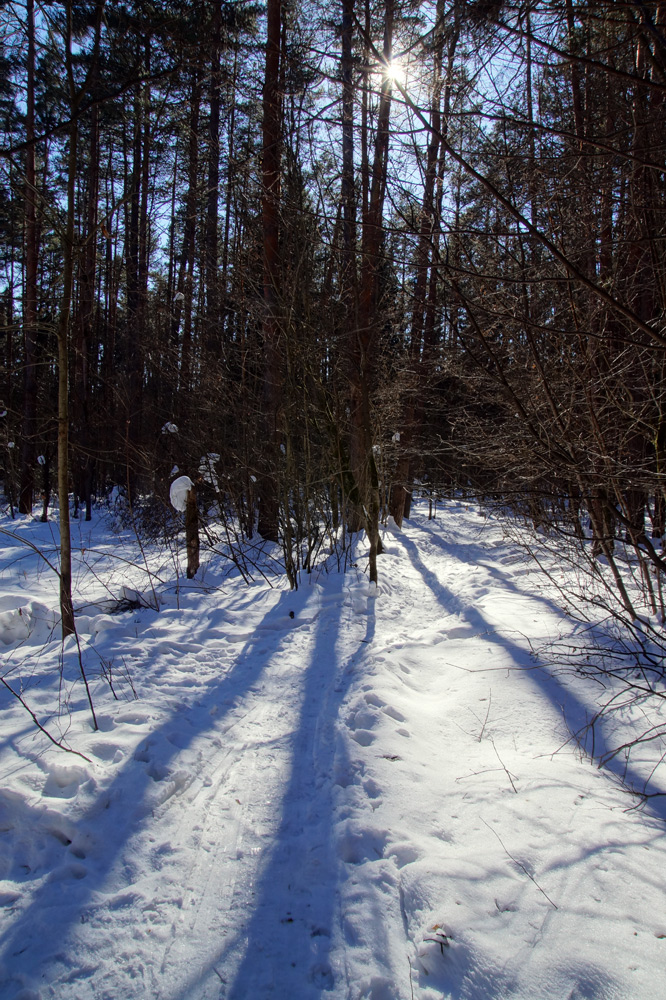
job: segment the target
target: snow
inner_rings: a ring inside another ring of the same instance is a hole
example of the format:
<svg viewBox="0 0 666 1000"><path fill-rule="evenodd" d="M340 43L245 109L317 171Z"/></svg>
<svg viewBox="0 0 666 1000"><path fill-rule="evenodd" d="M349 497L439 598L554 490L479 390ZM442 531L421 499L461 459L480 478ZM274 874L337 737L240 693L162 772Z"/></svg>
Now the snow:
<svg viewBox="0 0 666 1000"><path fill-rule="evenodd" d="M185 511L187 502L187 495L189 491L193 486L192 480L188 476L184 475L174 480L171 484L170 489L170 501L173 507L178 511Z"/></svg>
<svg viewBox="0 0 666 1000"><path fill-rule="evenodd" d="M215 464L220 460L220 453L209 453L201 457L199 468L198 470L201 481L207 483L213 487L219 493L219 485L217 475L214 468Z"/></svg>
<svg viewBox="0 0 666 1000"><path fill-rule="evenodd" d="M595 708L595 688L539 665L531 649L574 631L532 561L474 506L450 501L432 522L419 507L401 531L386 529L378 592L368 587L362 543L348 571L312 573L295 593L268 571L247 586L222 556L206 553L198 580L183 579L176 546L146 546L144 563L131 533L113 531L103 519L75 522L75 598L82 656L97 713L98 730L92 729L75 640L58 641L57 579L30 544L55 561L58 525L25 518L5 522L0 567L0 673L54 737L83 756L54 748L9 690L0 688L0 997L4 1000L145 1000L246 1000L437 1000L661 1000L666 952L664 807L654 798L641 810L611 769L599 770L569 737Z"/></svg>

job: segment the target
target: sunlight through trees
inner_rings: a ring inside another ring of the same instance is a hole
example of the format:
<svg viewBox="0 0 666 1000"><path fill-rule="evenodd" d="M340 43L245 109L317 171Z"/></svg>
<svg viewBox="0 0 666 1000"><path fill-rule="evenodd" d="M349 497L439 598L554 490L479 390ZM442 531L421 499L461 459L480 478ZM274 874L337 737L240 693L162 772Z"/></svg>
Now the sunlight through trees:
<svg viewBox="0 0 666 1000"><path fill-rule="evenodd" d="M570 534L594 560L604 557L622 613L634 614L616 544L629 544L637 563L647 609L661 614L664 518L664 260L666 13L662 4L411 2L376 0L254 2L49 4L28 0L3 7L0 111L5 129L0 159L0 321L4 335L4 494L10 508L28 514L57 467L61 510L69 493L76 517L117 485L158 524L174 466L196 481L202 455L218 454L216 492L204 483L197 493L203 517L211 505L244 532L278 543L293 586L320 546L343 546L354 532L365 529L372 543L370 575L376 580L381 520L407 518L414 487L440 493L462 490L522 512L533 526Z"/></svg>

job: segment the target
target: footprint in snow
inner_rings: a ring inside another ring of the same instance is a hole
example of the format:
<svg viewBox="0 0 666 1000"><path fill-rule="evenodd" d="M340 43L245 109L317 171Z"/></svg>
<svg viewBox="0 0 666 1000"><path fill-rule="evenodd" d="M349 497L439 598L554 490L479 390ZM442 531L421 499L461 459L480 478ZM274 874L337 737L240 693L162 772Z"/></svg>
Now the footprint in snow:
<svg viewBox="0 0 666 1000"><path fill-rule="evenodd" d="M345 789L358 783L358 776L363 774L363 765L361 761L350 762L342 755L335 760L333 775L334 784L341 788Z"/></svg>
<svg viewBox="0 0 666 1000"><path fill-rule="evenodd" d="M420 851L412 844L408 842L402 842L400 843L390 844L386 852L388 856L394 858L399 869L420 859L421 855Z"/></svg>
<svg viewBox="0 0 666 1000"><path fill-rule="evenodd" d="M387 831L369 827L357 826L351 823L346 823L338 839L338 853L342 861L348 864L358 865L370 861L376 861L384 857L384 851L387 840Z"/></svg>
<svg viewBox="0 0 666 1000"><path fill-rule="evenodd" d="M381 976L375 976L370 979L363 981L360 986L359 1000L395 1000L395 989L393 981Z"/></svg>
<svg viewBox="0 0 666 1000"><path fill-rule="evenodd" d="M146 715L139 712L126 711L118 714L115 718L116 724L126 724L140 726L148 723L149 719Z"/></svg>
<svg viewBox="0 0 666 1000"><path fill-rule="evenodd" d="M104 715L97 715L97 726L99 732L107 732L113 729L116 723L114 719L110 716Z"/></svg>
<svg viewBox="0 0 666 1000"><path fill-rule="evenodd" d="M100 761L112 763L118 763L123 759L124 755L120 747L115 744L109 743L95 743L90 748L90 753Z"/></svg>
<svg viewBox="0 0 666 1000"><path fill-rule="evenodd" d="M464 625L451 628L445 631L445 636L449 639L463 639L471 637L475 634L473 629L469 626Z"/></svg>
<svg viewBox="0 0 666 1000"><path fill-rule="evenodd" d="M48 877L48 882L64 881L69 879L80 880L86 877L87 873L87 869L84 865L75 863L64 865L53 870Z"/></svg>
<svg viewBox="0 0 666 1000"><path fill-rule="evenodd" d="M350 731L351 738L360 745L365 747L369 746L375 741L376 737L372 730L379 720L379 715L375 712L371 711L367 708L361 708L352 713L349 718L347 724Z"/></svg>
<svg viewBox="0 0 666 1000"><path fill-rule="evenodd" d="M358 729L351 733L351 738L358 744L365 747L370 746L376 739L376 735L371 731L363 729Z"/></svg>
<svg viewBox="0 0 666 1000"><path fill-rule="evenodd" d="M67 766L55 763L50 765L46 782L42 791L43 797L58 798L73 798L78 792L80 786L85 782L92 780L84 768L74 765Z"/></svg>
<svg viewBox="0 0 666 1000"><path fill-rule="evenodd" d="M405 716L398 710L392 706L387 704L383 699L373 692L369 692L364 695L366 703L381 710L384 714L399 722L406 722Z"/></svg>
<svg viewBox="0 0 666 1000"><path fill-rule="evenodd" d="M399 722L405 722L406 720L404 715L398 710L389 705L382 708L384 714Z"/></svg>
<svg viewBox="0 0 666 1000"><path fill-rule="evenodd" d="M314 965L310 971L309 976L310 981L317 987L327 990L332 990L334 986L334 977L330 966L326 963L319 963Z"/></svg>
<svg viewBox="0 0 666 1000"><path fill-rule="evenodd" d="M351 730L363 729L368 730L374 727L380 717L375 713L364 709L360 709L353 713L349 720L348 725Z"/></svg>
<svg viewBox="0 0 666 1000"><path fill-rule="evenodd" d="M198 643L177 642L170 639L163 640L157 642L153 649L154 653L166 655L174 655L178 654L182 655L199 653L203 651L205 647Z"/></svg>
<svg viewBox="0 0 666 1000"><path fill-rule="evenodd" d="M166 734L166 740L173 746L179 749L186 749L189 745L191 741L188 738L186 734L178 731L174 731Z"/></svg>
<svg viewBox="0 0 666 1000"><path fill-rule="evenodd" d="M70 823L63 817L49 811L43 821L46 827L47 833L51 836L74 857L80 862L86 859L86 847L89 846L90 838L84 835L82 836L74 825ZM73 877L80 878L85 874L85 869L81 875L82 866L75 863L69 864Z"/></svg>
<svg viewBox="0 0 666 1000"><path fill-rule="evenodd" d="M137 748L134 754L134 760L148 765L145 770L147 775L155 782L164 781L172 775L169 767L153 759L154 744L152 740L148 740Z"/></svg>
<svg viewBox="0 0 666 1000"><path fill-rule="evenodd" d="M368 778L363 783L363 788L370 799L375 800L379 798L381 794L381 788L374 779Z"/></svg>

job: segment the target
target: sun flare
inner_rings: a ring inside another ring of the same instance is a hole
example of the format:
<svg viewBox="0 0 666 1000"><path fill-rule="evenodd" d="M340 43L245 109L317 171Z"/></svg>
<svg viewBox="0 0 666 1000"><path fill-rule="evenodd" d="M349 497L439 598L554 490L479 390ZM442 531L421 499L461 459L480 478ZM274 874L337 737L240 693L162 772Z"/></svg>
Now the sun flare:
<svg viewBox="0 0 666 1000"><path fill-rule="evenodd" d="M406 82L406 71L403 65L397 60L392 60L385 66L385 72L388 79L402 86L404 86Z"/></svg>

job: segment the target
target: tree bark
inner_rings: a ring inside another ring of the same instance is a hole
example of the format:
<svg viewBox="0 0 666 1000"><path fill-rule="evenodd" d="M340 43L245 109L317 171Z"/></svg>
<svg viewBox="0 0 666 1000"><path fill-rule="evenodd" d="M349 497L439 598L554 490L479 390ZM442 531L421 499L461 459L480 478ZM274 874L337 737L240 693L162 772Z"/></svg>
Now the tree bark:
<svg viewBox="0 0 666 1000"><path fill-rule="evenodd" d="M193 485L186 495L185 521L187 560L187 579L193 579L200 565L200 543L198 525L198 514L196 490Z"/></svg>
<svg viewBox="0 0 666 1000"><path fill-rule="evenodd" d="M60 544L60 601L62 638L75 633L75 626L72 596L71 540L69 506L69 352L70 322L73 286L74 258L75 191L77 162L78 124L73 115L69 133L66 224L63 239L63 288L57 329L58 363L58 481ZM70 94L73 110L77 102L71 62L71 4L67 14L67 36L66 49Z"/></svg>
<svg viewBox="0 0 666 1000"><path fill-rule="evenodd" d="M60 541L60 599L62 639L76 632L72 596L71 541L69 506L69 353L72 302L74 281L76 189L78 146L78 111L84 91L77 88L74 74L72 52L72 2L66 8L65 64L71 111L71 116L68 134L67 181L66 190L67 202L65 228L62 240L63 262L63 287L57 326L58 366L58 486ZM96 12L96 28L91 75L94 73L99 51L101 23L104 2L98 2ZM82 662L81 669L87 687ZM94 709L90 701L91 710L94 718Z"/></svg>
<svg viewBox="0 0 666 1000"><path fill-rule="evenodd" d="M23 514L31 514L34 501L34 472L37 396L37 296L38 240L36 214L35 124L35 33L34 0L27 0L26 9L28 40L26 119L25 216L25 289L23 311L24 353L23 409L20 474L19 512Z"/></svg>
<svg viewBox="0 0 666 1000"><path fill-rule="evenodd" d="M99 179L99 108L95 106L90 113L92 118L85 204L86 225L85 242L80 256L78 310L75 318L73 424L78 452L75 465L75 489L78 498L85 502L85 521L91 521L93 468L93 443L90 430L89 393L89 356L93 330L96 272Z"/></svg>
<svg viewBox="0 0 666 1000"><path fill-rule="evenodd" d="M279 232L281 133L281 104L279 91L281 36L281 0L269 0L267 11L267 38L263 108L262 216L263 238L263 287L264 313L262 327L264 355L262 420L265 430L265 443L259 487L260 493L258 530L263 539L278 542L278 512L277 461L279 441L279 411L280 407L278 294L279 282Z"/></svg>
<svg viewBox="0 0 666 1000"><path fill-rule="evenodd" d="M209 127L208 178L206 208L205 239L206 327L204 337L205 348L209 363L214 362L220 346L219 332L221 319L220 314L218 265L219 261L219 238L218 234L219 206L220 113L221 103L221 0L214 0L211 27L212 36L209 103Z"/></svg>
<svg viewBox="0 0 666 1000"><path fill-rule="evenodd" d="M176 358L178 354L180 321L183 314L183 326L178 369L178 388L181 393L188 394L190 387L193 298L194 292L194 267L197 212L197 197L199 154L199 121L201 94L201 87L198 68L194 67L191 73L190 103L188 133L188 163L182 250L179 263L176 287L176 299L173 305L171 336L172 345Z"/></svg>
<svg viewBox="0 0 666 1000"><path fill-rule="evenodd" d="M348 312L355 312L357 288L356 259L356 194L354 180L354 94L352 48L353 36L353 21L355 0L343 0L342 21L342 170L341 196L343 220L343 248L341 273L343 293L347 303Z"/></svg>
<svg viewBox="0 0 666 1000"><path fill-rule="evenodd" d="M440 166L439 149L442 121L441 108L443 51L445 40L443 28L444 0L438 0L436 20L439 27L435 37L435 45L430 117L432 126L427 149L425 180L415 264L416 277L414 290L409 357L409 362L412 385L408 387L403 408L395 476L390 499L390 512L398 527L402 526L403 517L408 517L411 499L410 474L412 462L410 453L418 430L419 396L424 390L424 331L430 270L436 256L435 237L435 187ZM459 32L459 24L456 16L449 45L449 67L446 87L450 87L452 65ZM445 119L444 131L448 127Z"/></svg>
<svg viewBox="0 0 666 1000"><path fill-rule="evenodd" d="M350 345L351 375L350 409L351 413L351 443L350 450L351 468L361 502L358 514L365 524L370 545L369 560L369 581L377 583L377 556L380 550L378 477L373 446L372 406L371 401L376 371L376 353L378 330L377 316L379 292L379 258L383 237L383 210L388 163L389 131L392 91L392 77L384 71L381 87L368 206L363 218L361 247L362 259L359 289L358 322L352 329ZM391 63L394 8L394 0L386 0L385 9L383 60L385 67Z"/></svg>

